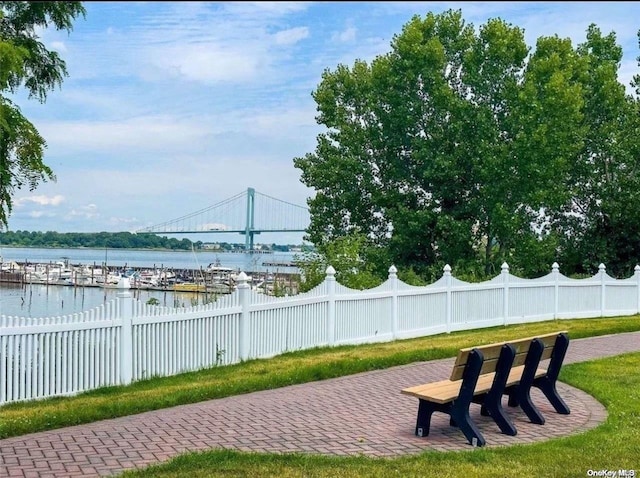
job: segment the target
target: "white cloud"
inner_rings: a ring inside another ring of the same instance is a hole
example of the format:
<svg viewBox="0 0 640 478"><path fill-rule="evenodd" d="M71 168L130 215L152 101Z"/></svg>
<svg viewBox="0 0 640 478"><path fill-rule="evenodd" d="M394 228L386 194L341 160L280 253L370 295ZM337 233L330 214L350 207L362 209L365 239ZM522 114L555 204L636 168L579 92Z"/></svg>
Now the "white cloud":
<svg viewBox="0 0 640 478"><path fill-rule="evenodd" d="M139 224L139 219L132 217L110 217L107 221L108 225L119 229L122 226L129 226Z"/></svg>
<svg viewBox="0 0 640 478"><path fill-rule="evenodd" d="M351 42L356 39L357 29L354 27L349 27L344 30L340 32L334 32L332 35L332 40L340 42Z"/></svg>
<svg viewBox="0 0 640 478"><path fill-rule="evenodd" d="M206 126L199 121L178 118L167 115L158 115L118 120L88 121L49 121L38 124L39 130L47 140L50 150L62 151L68 154L74 152L84 152L90 154L99 151L108 151L112 154L124 151L131 157L139 156L140 150L151 151L165 151L169 149L182 148L201 140L209 134Z"/></svg>
<svg viewBox="0 0 640 478"><path fill-rule="evenodd" d="M319 127L315 121L314 116L315 112L310 103L309 108L291 107L284 107L280 109L267 111L263 110L258 110L244 116L241 121L244 129L251 130L253 135L267 136L271 138L281 137L286 138L291 138L292 132L297 131L302 132L304 129L311 128L315 131L319 131Z"/></svg>
<svg viewBox="0 0 640 478"><path fill-rule="evenodd" d="M299 27L290 29L277 32L274 36L277 45L292 45L309 36L309 31L308 27Z"/></svg>
<svg viewBox="0 0 640 478"><path fill-rule="evenodd" d="M260 1L258 2L228 2L225 7L230 12L239 15L255 15L260 17L265 16L282 16L290 13L294 13L302 11L308 8L311 2L288 2Z"/></svg>
<svg viewBox="0 0 640 478"><path fill-rule="evenodd" d="M14 201L14 206L17 207L25 206L29 203L33 203L42 206L58 206L65 200L64 196L58 194L50 197L45 195L40 195L30 196L19 198Z"/></svg>
<svg viewBox="0 0 640 478"><path fill-rule="evenodd" d="M56 96L49 99L50 103L59 102L63 103L64 109L79 109L84 111L91 112L94 122L96 117L106 119L114 117L121 118L125 115L133 116L137 111L131 112L139 109L133 106L131 101L121 91L116 95L111 88L91 88L89 87L81 89L62 89ZM57 117L54 119L57 123L64 120L62 118Z"/></svg>
<svg viewBox="0 0 640 478"><path fill-rule="evenodd" d="M36 210L32 210L34 211L29 211L27 214L28 217L34 219L45 219L57 218L58 214L54 212L48 211Z"/></svg>
<svg viewBox="0 0 640 478"><path fill-rule="evenodd" d="M71 209L69 212L67 217L75 218L78 217L85 219L93 219L97 218L101 215L98 211L98 207L94 204L88 204L77 209Z"/></svg>
<svg viewBox="0 0 640 478"><path fill-rule="evenodd" d="M67 49L65 43L64 43L60 41L55 41L50 44L51 49L55 50L62 53L66 53Z"/></svg>
<svg viewBox="0 0 640 478"><path fill-rule="evenodd" d="M215 44L191 45L184 44L166 49L151 52L151 62L157 67L175 77L182 77L188 80L199 81L207 83L241 81L247 81L253 79L259 70L263 61L261 56L255 50L222 46Z"/></svg>
<svg viewBox="0 0 640 478"><path fill-rule="evenodd" d="M162 81L165 76L211 85L236 82L259 82L266 86L279 79L289 79L281 65L289 59L288 47L310 36L308 26L292 25L285 20L288 16L306 10L310 5L293 2L239 2L201 3L177 4L177 6L150 16L146 20L154 27L143 32L126 32L118 40L119 50L135 61L136 69L129 72L147 81ZM131 33L137 34L138 39L132 42Z"/></svg>

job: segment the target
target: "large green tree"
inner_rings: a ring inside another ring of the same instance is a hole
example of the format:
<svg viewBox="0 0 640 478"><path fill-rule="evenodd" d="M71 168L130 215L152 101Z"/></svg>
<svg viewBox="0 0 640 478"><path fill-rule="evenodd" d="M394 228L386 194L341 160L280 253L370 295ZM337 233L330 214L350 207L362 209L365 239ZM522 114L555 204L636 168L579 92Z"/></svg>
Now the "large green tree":
<svg viewBox="0 0 640 478"><path fill-rule="evenodd" d="M29 97L45 103L47 92L62 84L63 78L68 75L65 63L55 51L48 50L38 37L38 29L53 28L70 32L76 18L86 13L82 2L68 1L40 2L12 1L1 1L0 6L0 228L8 226L8 217L12 210L12 196L18 188L29 187L32 191L42 182L55 178L53 171L44 162L45 140L30 121L22 114L20 108L8 97L24 87L28 92Z"/></svg>
<svg viewBox="0 0 640 478"><path fill-rule="evenodd" d="M568 180L568 187L571 191L570 200L556 218L557 229L562 232L560 247L561 256L569 268L579 272L593 272L602 261L612 275L625 276L633 273L633 269L640 259L640 244L637 239L640 235L640 110L638 100L629 94L624 85L619 82L618 73L622 59L622 49L617 45L614 32L604 36L596 26L592 25L588 29L586 42L580 45L576 51L588 62L589 67L582 82L584 102L584 143L579 153L572 158L572 166Z"/></svg>
<svg viewBox="0 0 640 478"><path fill-rule="evenodd" d="M451 11L412 18L391 42L391 51L370 62L356 61L352 68L342 65L323 73L322 81L313 94L319 113L316 120L327 129L318 136L317 150L293 161L302 172L302 181L317 192L309 202L312 217L307 237L321 249L340 237L358 234L369 237L370 247L384 252L373 256L422 273L439 274L445 262L467 272L494 273L505 260L513 270L530 275L545 273L564 250L562 240L579 199L585 194L584 181L597 174L585 164L591 142L607 143L605 135L594 131L600 117L587 117L610 97L627 106L628 102L613 85L598 88L598 62L606 64L608 80L615 83L613 64L608 57L617 53L609 37L603 38L594 26L589 29L587 43L574 49L570 40L556 36L539 38L533 51L526 46L522 29L495 18L476 29L463 20L461 11ZM630 141L620 149L631 155ZM573 171L578 166L589 175Z"/></svg>

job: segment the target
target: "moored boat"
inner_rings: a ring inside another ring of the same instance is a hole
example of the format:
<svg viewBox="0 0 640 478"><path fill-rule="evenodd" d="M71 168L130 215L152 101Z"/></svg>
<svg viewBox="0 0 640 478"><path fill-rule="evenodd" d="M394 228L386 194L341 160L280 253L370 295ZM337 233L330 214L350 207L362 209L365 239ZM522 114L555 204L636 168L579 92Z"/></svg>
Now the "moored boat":
<svg viewBox="0 0 640 478"><path fill-rule="evenodd" d="M181 283L177 283L173 285L173 290L177 292L206 292L207 290L206 286L203 284L192 283L186 282Z"/></svg>

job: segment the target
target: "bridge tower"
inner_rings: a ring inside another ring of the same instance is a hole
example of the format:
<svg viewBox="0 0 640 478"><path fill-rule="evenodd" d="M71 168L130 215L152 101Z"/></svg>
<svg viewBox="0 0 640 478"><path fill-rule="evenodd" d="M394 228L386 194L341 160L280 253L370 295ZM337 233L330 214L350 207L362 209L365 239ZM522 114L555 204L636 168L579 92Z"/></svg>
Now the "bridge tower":
<svg viewBox="0 0 640 478"><path fill-rule="evenodd" d="M246 218L245 226L245 230L240 233L245 235L245 251L252 251L254 248L254 235L261 233L254 230L255 199L255 188L248 188L247 191Z"/></svg>

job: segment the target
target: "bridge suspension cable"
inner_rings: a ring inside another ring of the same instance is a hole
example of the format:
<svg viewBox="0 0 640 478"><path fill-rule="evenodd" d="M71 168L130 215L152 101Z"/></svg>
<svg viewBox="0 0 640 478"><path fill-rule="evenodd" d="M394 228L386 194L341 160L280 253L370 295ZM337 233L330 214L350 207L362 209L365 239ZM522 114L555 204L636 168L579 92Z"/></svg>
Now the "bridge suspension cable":
<svg viewBox="0 0 640 478"><path fill-rule="evenodd" d="M215 229L217 223L209 221L212 217L210 213L214 211L219 213L215 215L219 218L226 217L228 219L233 216L233 209L243 206L240 200L247 193L241 192L218 203L174 219L139 230L138 232L148 232L152 233L159 232L184 232L188 230L192 232L204 232L211 229ZM241 222L236 222L237 226Z"/></svg>
<svg viewBox="0 0 640 478"><path fill-rule="evenodd" d="M256 191L256 195L261 199L256 201L255 212L256 222L253 226L257 229L269 230L267 229L287 230L306 229L309 223L309 211L307 207L291 203Z"/></svg>
<svg viewBox="0 0 640 478"><path fill-rule="evenodd" d="M310 220L308 207L299 205L257 192L252 188L248 188L246 192L239 193L218 203L174 219L141 229L136 232L143 233L165 234L186 233L210 233L223 232L236 233L245 235L245 245L247 249L253 249L254 235L264 232L305 232Z"/></svg>

